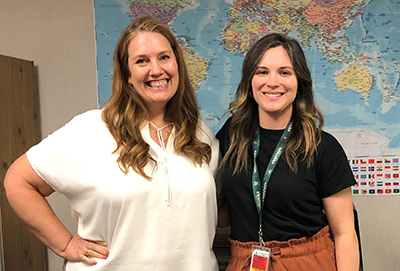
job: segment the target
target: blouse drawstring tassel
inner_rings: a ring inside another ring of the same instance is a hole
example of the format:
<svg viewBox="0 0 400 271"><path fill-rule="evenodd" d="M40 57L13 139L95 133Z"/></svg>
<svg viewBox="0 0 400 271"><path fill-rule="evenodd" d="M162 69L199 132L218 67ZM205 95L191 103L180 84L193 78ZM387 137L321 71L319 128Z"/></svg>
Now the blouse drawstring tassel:
<svg viewBox="0 0 400 271"><path fill-rule="evenodd" d="M169 207L170 206L171 198L171 187L168 168L167 162L166 147L166 143L163 138L162 134L162 130L167 127L173 124L171 123L170 123L166 125L161 128L159 128L153 124L154 123L149 122L156 130L157 136L161 146L164 152L163 159L164 165L163 165L165 177L166 177L167 185L167 196L165 201L167 202L167 206Z"/></svg>

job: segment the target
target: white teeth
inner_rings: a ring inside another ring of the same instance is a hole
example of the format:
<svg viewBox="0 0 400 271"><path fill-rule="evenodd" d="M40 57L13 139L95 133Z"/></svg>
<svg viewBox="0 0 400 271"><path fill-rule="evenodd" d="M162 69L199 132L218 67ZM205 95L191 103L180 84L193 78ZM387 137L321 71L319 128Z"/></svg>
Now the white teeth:
<svg viewBox="0 0 400 271"><path fill-rule="evenodd" d="M168 82L166 81L161 81L159 82L152 82L148 84L152 87L161 87L167 85Z"/></svg>
<svg viewBox="0 0 400 271"><path fill-rule="evenodd" d="M274 97L278 97L282 95L281 93L264 93L265 96Z"/></svg>

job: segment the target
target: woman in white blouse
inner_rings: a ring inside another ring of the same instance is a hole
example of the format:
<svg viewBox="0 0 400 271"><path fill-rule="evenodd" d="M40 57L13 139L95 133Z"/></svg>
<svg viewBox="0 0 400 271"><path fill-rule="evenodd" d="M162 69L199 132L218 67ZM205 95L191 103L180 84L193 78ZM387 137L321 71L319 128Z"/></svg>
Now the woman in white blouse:
<svg viewBox="0 0 400 271"><path fill-rule="evenodd" d="M126 28L119 39L114 55L113 88L112 97L103 109L89 111L78 116L17 159L7 172L5 183L8 200L16 212L38 238L59 256L66 259L65 270L121 270L206 271L218 269L212 246L217 219L216 195L214 177L218 162L219 148L218 142L209 128L201 122L194 90L190 83L179 44L167 26L152 18L139 18ZM78 224L78 234L73 236L59 220L45 199L55 191L64 194L70 201L74 216Z"/></svg>

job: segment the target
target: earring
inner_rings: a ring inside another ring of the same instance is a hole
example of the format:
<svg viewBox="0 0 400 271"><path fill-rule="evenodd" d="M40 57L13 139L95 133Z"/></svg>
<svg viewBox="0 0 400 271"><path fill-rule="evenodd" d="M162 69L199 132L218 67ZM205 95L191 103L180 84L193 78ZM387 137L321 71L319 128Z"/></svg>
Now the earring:
<svg viewBox="0 0 400 271"><path fill-rule="evenodd" d="M253 94L251 90L249 93L250 98L251 97L253 97Z"/></svg>

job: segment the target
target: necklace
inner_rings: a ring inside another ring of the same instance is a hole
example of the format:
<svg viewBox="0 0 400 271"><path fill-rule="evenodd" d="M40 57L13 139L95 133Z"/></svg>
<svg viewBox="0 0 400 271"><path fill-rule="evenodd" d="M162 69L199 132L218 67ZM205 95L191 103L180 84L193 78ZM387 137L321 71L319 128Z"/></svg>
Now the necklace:
<svg viewBox="0 0 400 271"><path fill-rule="evenodd" d="M157 142L155 139L158 139L158 145L160 145L164 150L165 148L169 138L169 136L172 131L172 129L173 123L170 123L160 128L159 128L154 124L151 122L149 122L151 128L153 129L150 129L156 132L155 138L151 137ZM165 135L162 134L164 133ZM169 129L166 129L167 128Z"/></svg>

